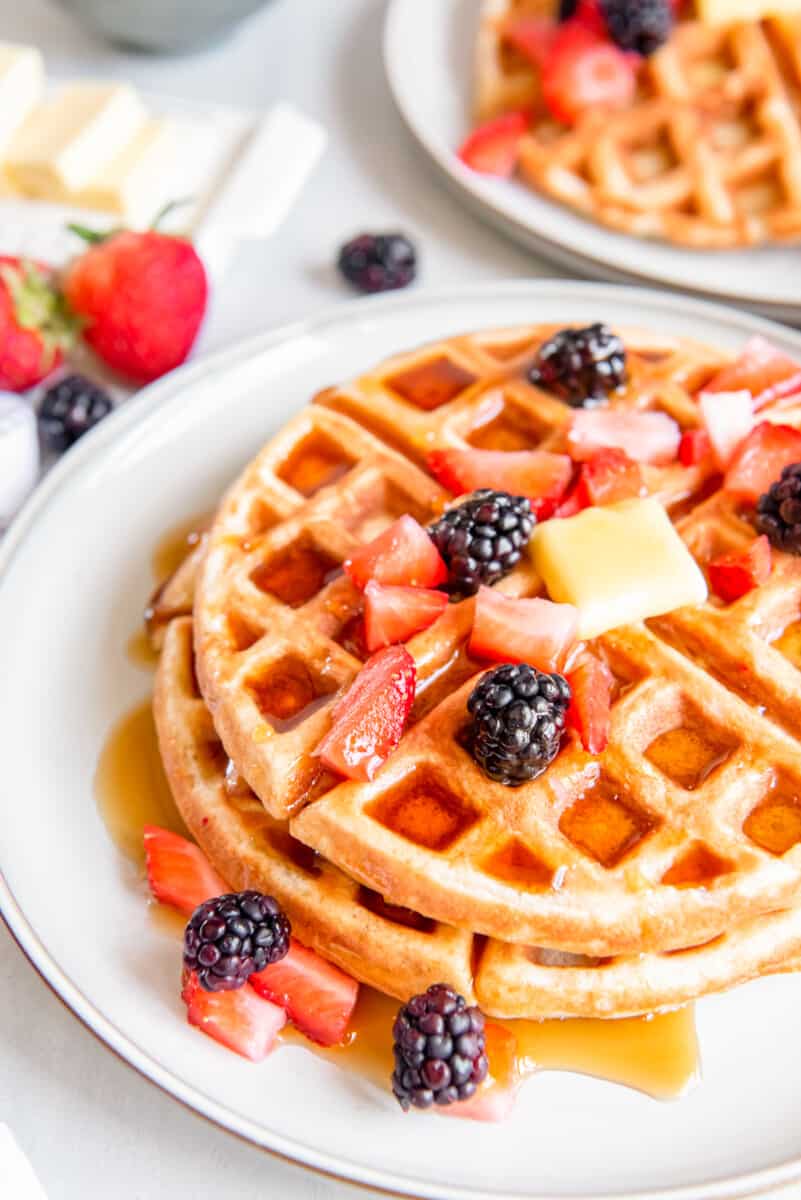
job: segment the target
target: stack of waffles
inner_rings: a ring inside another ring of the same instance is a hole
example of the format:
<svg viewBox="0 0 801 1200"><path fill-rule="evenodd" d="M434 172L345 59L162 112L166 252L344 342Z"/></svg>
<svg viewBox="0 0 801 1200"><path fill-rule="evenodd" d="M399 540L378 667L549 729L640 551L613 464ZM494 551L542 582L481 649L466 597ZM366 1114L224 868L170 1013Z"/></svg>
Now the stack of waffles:
<svg viewBox="0 0 801 1200"><path fill-rule="evenodd" d="M475 600L451 603L433 625L407 642L419 678L414 706L401 743L370 783L343 781L324 768L315 750L331 724L331 709L363 666L362 596L341 568L348 555L407 512L425 526L454 499L424 470L427 453L443 448L562 449L574 410L527 380L535 350L555 329L535 326L459 336L395 357L347 385L327 389L267 444L228 491L200 544L153 600L148 629L161 654L154 702L161 750L171 787L187 826L231 888L256 887L280 899L298 938L357 978L402 999L444 980L497 1017L625 1016L666 1008L760 975L793 969L801 952L801 675L801 560L777 552L769 583L730 605L715 600L605 633L591 645L615 677L608 749L594 757L571 732L557 758L539 779L514 789L489 781L461 743L467 697L487 664L471 659L467 647ZM697 391L728 360L725 354L685 340L624 328L629 379L610 407L669 413L684 431L699 425ZM710 465L644 467L646 488L664 505L700 566L754 538L752 518L729 499ZM513 598L542 594L542 584L527 558L495 587ZM801 411L785 405L779 419L801 425Z"/></svg>
<svg viewBox="0 0 801 1200"><path fill-rule="evenodd" d="M537 190L616 230L702 248L734 247L768 241L797 241L801 236L801 15L776 16L767 20L711 25L695 19L679 20L668 42L641 66L635 99L614 113L589 110L569 129L544 116L538 68L512 45L507 32L517 21L552 19L558 6L551 0L484 0L477 44L475 114L479 122L512 110L532 110L532 129L521 145L520 176Z"/></svg>

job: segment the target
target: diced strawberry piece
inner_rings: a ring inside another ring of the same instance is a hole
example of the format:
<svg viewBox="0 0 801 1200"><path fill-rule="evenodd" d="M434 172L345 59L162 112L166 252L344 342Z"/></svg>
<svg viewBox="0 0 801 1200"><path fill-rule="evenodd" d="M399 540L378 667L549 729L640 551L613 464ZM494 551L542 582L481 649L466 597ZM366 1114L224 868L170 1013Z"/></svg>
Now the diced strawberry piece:
<svg viewBox="0 0 801 1200"><path fill-rule="evenodd" d="M571 125L587 110L620 108L631 101L636 89L636 69L631 59L611 42L602 38L575 20L571 20L560 26L542 71L542 91L544 100L554 120Z"/></svg>
<svg viewBox="0 0 801 1200"><path fill-rule="evenodd" d="M357 549L344 564L344 569L356 586L363 590L371 579L383 584L415 586L433 588L448 578L447 568L427 532L409 514L404 514L373 540Z"/></svg>
<svg viewBox="0 0 801 1200"><path fill-rule="evenodd" d="M736 361L722 368L704 387L704 392L730 392L746 390L752 395L754 412L782 398L801 393L801 365L762 337L758 336L748 341L742 353Z"/></svg>
<svg viewBox="0 0 801 1200"><path fill-rule="evenodd" d="M585 749L592 754L600 754L608 744L611 719L611 701L613 678L607 666L593 655L586 654L580 658L567 677L573 693L567 716L568 723L578 731Z"/></svg>
<svg viewBox="0 0 801 1200"><path fill-rule="evenodd" d="M587 497L585 489L581 485L581 475L577 480L564 499L557 507L552 514L554 518L562 519L574 516L587 507Z"/></svg>
<svg viewBox="0 0 801 1200"><path fill-rule="evenodd" d="M372 779L400 741L415 695L416 669L414 660L404 647L391 646L373 655L362 668L350 688L338 702L333 711L333 725L317 749L323 764L335 772L352 779L364 781Z"/></svg>
<svg viewBox="0 0 801 1200"><path fill-rule="evenodd" d="M569 456L540 450L524 451L493 451L454 448L430 452L427 459L428 468L444 486L457 495L488 487L503 490L515 495L523 495L530 499L535 514L542 520L549 516L567 491L573 474L573 466Z"/></svg>
<svg viewBox="0 0 801 1200"><path fill-rule="evenodd" d="M205 900L227 893L230 889L214 869L198 846L177 834L154 825L145 825L144 840L148 881L154 897L162 903L168 904L189 916Z"/></svg>
<svg viewBox="0 0 801 1200"><path fill-rule="evenodd" d="M321 1045L337 1045L344 1041L358 996L359 986L357 981L292 938L289 953L282 959L250 977L250 983L261 996L285 1009L292 1023L307 1036Z"/></svg>
<svg viewBox="0 0 801 1200"><path fill-rule="evenodd" d="M480 173L508 177L515 171L519 158L521 142L529 126L529 115L520 111L514 111L500 115L480 125L469 134L458 151L458 156L465 165Z"/></svg>
<svg viewBox="0 0 801 1200"><path fill-rule="evenodd" d="M489 1062L489 1076L469 1100L436 1109L439 1114L488 1122L504 1121L512 1111L521 1080L517 1067L517 1039L507 1028L493 1022L487 1022L485 1027L486 1051Z"/></svg>
<svg viewBox="0 0 801 1200"><path fill-rule="evenodd" d="M476 597L474 619L469 646L470 655L499 662L525 662L545 672L560 671L576 637L578 615L576 608L571 605L554 603L544 598L514 599L487 587L481 587Z"/></svg>
<svg viewBox="0 0 801 1200"><path fill-rule="evenodd" d="M370 580L365 589L365 601L364 612L367 649L371 652L393 644L404 642L416 633L429 627L442 613L448 604L447 594L441 591L411 587L383 585Z"/></svg>
<svg viewBox="0 0 801 1200"><path fill-rule="evenodd" d="M735 392L703 392L699 397L699 406L702 419L718 466L725 469L738 447L750 433L754 425L753 404L750 392L745 389Z"/></svg>
<svg viewBox="0 0 801 1200"><path fill-rule="evenodd" d="M741 497L744 501L755 503L780 476L783 469L787 466L801 461L801 432L789 426L763 422L756 426L734 455L724 479L725 488Z"/></svg>
<svg viewBox="0 0 801 1200"><path fill-rule="evenodd" d="M184 970L182 997L186 1005L189 1023L235 1052L255 1062L261 1061L273 1048L279 1033L286 1023L287 1015L283 1008L256 994L254 990L246 986L232 991L207 992L200 985L195 973Z"/></svg>
<svg viewBox="0 0 801 1200"><path fill-rule="evenodd" d="M708 569L710 584L714 592L725 601L731 603L767 581L771 573L772 557L770 542L766 535L761 535L752 542L745 552L721 557L709 564Z"/></svg>
<svg viewBox="0 0 801 1200"><path fill-rule="evenodd" d="M534 67L541 69L547 60L558 32L558 27L551 21L535 18L515 18L505 22L501 31L502 40L510 45L531 62Z"/></svg>
<svg viewBox="0 0 801 1200"><path fill-rule="evenodd" d="M679 447L679 459L682 465L686 467L696 465L704 460L711 452L712 448L708 433L705 429L694 429L685 431L682 435Z"/></svg>
<svg viewBox="0 0 801 1200"><path fill-rule="evenodd" d="M664 466L677 458L681 434L677 423L664 412L617 411L608 409L579 410L574 416L568 438L570 452L577 461L589 459L600 449L611 447L621 449L634 461Z"/></svg>
<svg viewBox="0 0 801 1200"><path fill-rule="evenodd" d="M608 448L597 452L581 466L578 488L581 507L609 504L643 495L644 485L641 468L622 449Z"/></svg>

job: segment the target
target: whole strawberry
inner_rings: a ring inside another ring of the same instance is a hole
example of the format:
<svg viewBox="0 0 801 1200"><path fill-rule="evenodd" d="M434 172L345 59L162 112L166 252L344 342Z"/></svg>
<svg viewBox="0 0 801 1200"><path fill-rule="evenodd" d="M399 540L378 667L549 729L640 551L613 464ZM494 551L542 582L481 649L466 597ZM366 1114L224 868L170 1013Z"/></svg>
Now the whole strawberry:
<svg viewBox="0 0 801 1200"><path fill-rule="evenodd" d="M62 285L69 308L82 319L84 339L110 367L138 382L152 381L183 363L192 347L206 310L208 287L204 265L189 241L151 229L145 232L114 231L105 238L76 229L94 244L69 266Z"/></svg>
<svg viewBox="0 0 801 1200"><path fill-rule="evenodd" d="M72 340L74 326L54 285L52 272L45 265L9 256L0 256L0 390L20 392L37 385L61 362L63 350Z"/></svg>

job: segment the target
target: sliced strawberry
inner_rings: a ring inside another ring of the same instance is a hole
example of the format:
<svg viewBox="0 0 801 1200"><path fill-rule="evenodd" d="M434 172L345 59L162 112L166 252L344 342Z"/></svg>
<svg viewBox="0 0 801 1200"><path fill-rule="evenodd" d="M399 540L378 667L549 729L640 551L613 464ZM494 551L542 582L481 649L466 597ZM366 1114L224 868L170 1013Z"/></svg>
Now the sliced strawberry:
<svg viewBox="0 0 801 1200"><path fill-rule="evenodd" d="M770 542L765 534L754 540L744 552L720 557L709 564L708 569L710 584L714 592L725 601L731 603L767 581L771 573L772 557Z"/></svg>
<svg viewBox="0 0 801 1200"><path fill-rule="evenodd" d="M580 474L575 483L565 497L552 514L554 518L564 519L576 515L587 507L586 491L581 487L581 478Z"/></svg>
<svg viewBox="0 0 801 1200"><path fill-rule="evenodd" d="M581 461L591 458L598 450L611 447L621 449L634 461L658 465L671 463L677 458L681 434L677 424L667 413L605 410L579 410L574 416L568 436L569 449L574 459Z"/></svg>
<svg viewBox="0 0 801 1200"><path fill-rule="evenodd" d="M480 125L470 133L459 149L458 156L464 164L479 173L508 177L515 171L519 158L521 142L529 126L529 115L520 111L514 111L503 114Z"/></svg>
<svg viewBox="0 0 801 1200"><path fill-rule="evenodd" d="M569 487L573 472L572 462L568 456L539 450L525 451L498 451L450 449L431 451L427 458L428 468L444 486L457 495L488 487L528 497L537 516L541 519L550 516Z"/></svg>
<svg viewBox="0 0 801 1200"><path fill-rule="evenodd" d="M250 977L250 983L260 995L285 1009L292 1023L313 1041L326 1046L341 1044L345 1038L358 996L359 986L354 979L292 938L289 953L282 959Z"/></svg>
<svg viewBox="0 0 801 1200"><path fill-rule="evenodd" d="M578 488L581 507L609 504L644 495L644 485L641 468L622 450L615 448L599 450L581 466Z"/></svg>
<svg viewBox="0 0 801 1200"><path fill-rule="evenodd" d="M611 701L613 678L607 666L593 655L585 654L579 660L567 676L572 692L572 699L567 716L568 723L578 731L585 749L592 754L600 754L608 744L611 719Z"/></svg>
<svg viewBox="0 0 801 1200"><path fill-rule="evenodd" d="M434 1110L443 1115L488 1122L499 1122L508 1118L514 1106L521 1079L517 1069L517 1039L507 1028L493 1022L487 1022L485 1027L486 1051L489 1062L489 1077L468 1100Z"/></svg>
<svg viewBox="0 0 801 1200"><path fill-rule="evenodd" d="M404 514L377 537L356 550L344 564L344 569L356 586L363 590L371 579L381 584L435 587L448 578L447 568L427 532L409 514Z"/></svg>
<svg viewBox="0 0 801 1200"><path fill-rule="evenodd" d="M411 587L383 585L370 580L365 589L364 617L367 649L371 652L387 646L406 641L416 633L430 626L449 604L447 594L441 591Z"/></svg>
<svg viewBox="0 0 801 1200"><path fill-rule="evenodd" d="M699 395L699 404L700 412L717 464L721 469L725 469L738 447L750 433L754 425L753 404L750 392L741 390L736 392L704 392Z"/></svg>
<svg viewBox="0 0 801 1200"><path fill-rule="evenodd" d="M686 467L696 465L704 460L711 452L712 448L708 433L705 429L694 429L685 431L682 435L679 447L679 459L682 465Z"/></svg>
<svg viewBox="0 0 801 1200"><path fill-rule="evenodd" d="M200 985L195 973L185 970L182 983L182 997L187 1007L188 1022L228 1048L255 1062L261 1061L274 1047L279 1033L286 1023L287 1015L283 1008L263 998L247 986L231 991L207 992Z"/></svg>
<svg viewBox="0 0 801 1200"><path fill-rule="evenodd" d="M704 392L731 392L746 390L752 395L754 412L780 399L801 392L801 365L762 337L758 336L749 340L742 353L736 361L722 368L704 387Z"/></svg>
<svg viewBox="0 0 801 1200"><path fill-rule="evenodd" d="M205 900L227 893L230 889L214 869L198 846L177 834L153 825L145 825L144 840L148 881L154 897L162 903L168 904L189 916Z"/></svg>
<svg viewBox="0 0 801 1200"><path fill-rule="evenodd" d="M403 647L391 646L373 655L362 668L350 688L338 702L333 711L333 725L317 749L323 764L335 772L352 779L364 781L372 779L400 741L415 695L416 668L413 657Z"/></svg>
<svg viewBox="0 0 801 1200"><path fill-rule="evenodd" d="M578 618L577 610L571 605L554 603L544 598L514 599L487 587L481 587L476 597L474 619L468 650L472 656L499 662L525 662L547 673L561 670L567 655L575 641Z"/></svg>
<svg viewBox="0 0 801 1200"><path fill-rule="evenodd" d="M731 461L724 480L724 488L738 495L747 502L756 503L760 496L767 491L772 483L778 480L784 467L801 461L801 433L792 427L763 422L756 426L739 448Z"/></svg>
<svg viewBox="0 0 801 1200"><path fill-rule="evenodd" d="M633 99L636 88L636 69L631 59L611 42L600 37L575 20L570 20L560 27L542 71L542 90L544 101L555 120L568 125L574 124L588 110L621 108Z"/></svg>

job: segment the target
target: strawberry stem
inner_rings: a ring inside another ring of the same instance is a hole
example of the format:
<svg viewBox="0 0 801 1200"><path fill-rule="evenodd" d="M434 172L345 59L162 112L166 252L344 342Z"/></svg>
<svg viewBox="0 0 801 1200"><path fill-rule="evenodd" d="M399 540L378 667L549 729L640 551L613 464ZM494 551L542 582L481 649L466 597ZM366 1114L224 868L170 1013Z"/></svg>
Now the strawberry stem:
<svg viewBox="0 0 801 1200"><path fill-rule="evenodd" d="M114 233L119 232L119 230L115 229L104 232L93 230L88 227L75 223L69 223L67 226L68 230L90 244L99 244L105 241Z"/></svg>
<svg viewBox="0 0 801 1200"><path fill-rule="evenodd" d="M171 212L186 206L194 202L194 197L188 196L168 201L158 212L150 225L150 230L158 230L160 226Z"/></svg>

